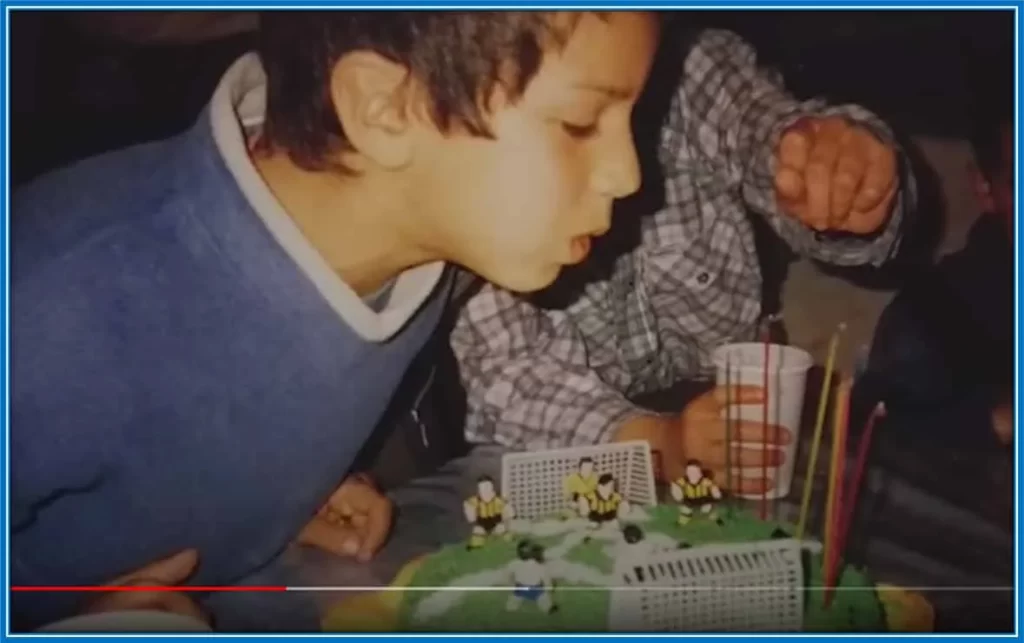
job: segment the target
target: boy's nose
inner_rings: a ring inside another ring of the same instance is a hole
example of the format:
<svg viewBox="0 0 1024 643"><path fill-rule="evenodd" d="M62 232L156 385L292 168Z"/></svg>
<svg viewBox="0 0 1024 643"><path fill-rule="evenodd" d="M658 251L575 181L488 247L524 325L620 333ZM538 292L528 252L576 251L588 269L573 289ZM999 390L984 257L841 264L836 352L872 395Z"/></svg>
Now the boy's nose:
<svg viewBox="0 0 1024 643"><path fill-rule="evenodd" d="M612 199L621 199L634 193L640 188L641 180L640 164L632 135L617 144L609 144L606 149L602 150L601 161L598 165L594 177L594 186L597 192Z"/></svg>

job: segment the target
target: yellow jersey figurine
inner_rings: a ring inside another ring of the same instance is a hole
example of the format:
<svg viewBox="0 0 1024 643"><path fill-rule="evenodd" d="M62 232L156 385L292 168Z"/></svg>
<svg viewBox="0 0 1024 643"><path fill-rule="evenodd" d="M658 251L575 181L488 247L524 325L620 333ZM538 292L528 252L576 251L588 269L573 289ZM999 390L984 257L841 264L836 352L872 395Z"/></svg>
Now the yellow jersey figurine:
<svg viewBox="0 0 1024 643"><path fill-rule="evenodd" d="M628 502L615 490L615 480L611 474L602 474L598 479L596 488L591 492L578 498L578 510L581 516L588 519L592 528L597 528L609 523L615 523L628 514L629 508Z"/></svg>
<svg viewBox="0 0 1024 643"><path fill-rule="evenodd" d="M477 494L464 502L464 513L467 520L473 527L468 549L474 549L482 546L490 535L502 535L507 533L506 521L514 517L514 511L511 505L496 493L493 480L487 476L479 478L477 485Z"/></svg>
<svg viewBox="0 0 1024 643"><path fill-rule="evenodd" d="M591 493L596 489L598 481L598 476L594 469L594 462L592 458L588 457L584 457L579 460L577 472L571 474L565 478L563 485L563 494L570 503L574 510L579 503L579 499Z"/></svg>
<svg viewBox="0 0 1024 643"><path fill-rule="evenodd" d="M692 517L695 509L699 508L700 512L706 514L713 520L718 520L717 514L713 511L715 503L722 499L722 493L720 489L704 472L699 462L695 460L689 460L686 465L684 476L671 483L670 491L674 500L680 504L680 512L678 523L682 525L688 523Z"/></svg>

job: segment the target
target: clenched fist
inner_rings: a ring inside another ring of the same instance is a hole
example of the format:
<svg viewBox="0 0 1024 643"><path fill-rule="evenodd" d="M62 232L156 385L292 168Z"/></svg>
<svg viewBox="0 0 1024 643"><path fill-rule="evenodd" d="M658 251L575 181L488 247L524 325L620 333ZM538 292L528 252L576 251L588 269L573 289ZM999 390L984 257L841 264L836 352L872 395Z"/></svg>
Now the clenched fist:
<svg viewBox="0 0 1024 643"><path fill-rule="evenodd" d="M887 221L899 184L896 150L891 145L884 143L868 130L841 117L803 119L784 132L778 145L775 181L778 201L783 212L818 231L840 231L861 234L876 232Z"/></svg>

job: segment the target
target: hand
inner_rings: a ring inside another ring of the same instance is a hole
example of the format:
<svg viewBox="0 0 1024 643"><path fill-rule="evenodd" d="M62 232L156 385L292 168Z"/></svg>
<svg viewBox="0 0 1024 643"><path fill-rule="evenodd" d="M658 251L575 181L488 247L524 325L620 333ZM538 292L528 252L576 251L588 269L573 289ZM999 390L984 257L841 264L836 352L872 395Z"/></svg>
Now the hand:
<svg viewBox="0 0 1024 643"><path fill-rule="evenodd" d="M725 387L718 387L696 398L676 417L640 416L624 424L615 436L617 441L644 439L651 443L652 450L660 453L663 475L669 482L683 476L686 460L693 459L700 461L704 469L709 470L716 484L724 489L726 480L725 461L726 426L725 417ZM788 444L792 438L785 428L770 424L766 431L761 422L733 419L730 438L731 448L732 487L730 491L752 495L771 491L772 479L764 480L760 474L750 478L752 468L759 470L765 462L769 468L783 464L784 454L779 447ZM735 386L730 399L731 405L747 405L764 403L761 387ZM754 448L742 448L741 443L758 446ZM760 447L767 437L767 448Z"/></svg>
<svg viewBox="0 0 1024 643"><path fill-rule="evenodd" d="M377 489L368 476L357 474L346 479L298 536L298 543L315 547L345 557L354 557L363 562L370 560L384 543L391 527L393 509L390 500Z"/></svg>
<svg viewBox="0 0 1024 643"><path fill-rule="evenodd" d="M876 231L888 218L893 200L899 187L896 153L892 146L883 143L867 130L840 117L803 119L791 127L781 136L777 151L776 190L780 207L788 215L819 231L830 230L866 234Z"/></svg>
<svg viewBox="0 0 1024 643"><path fill-rule="evenodd" d="M200 607L186 594L166 591L114 591L104 594L89 603L84 611L88 613L109 612L132 610L153 610L173 613L196 619L209 625L210 620ZM127 574L107 583L108 586L122 587L127 586L144 586L149 587L181 585L193 574L198 562L198 555L195 550L189 549L150 564L134 572Z"/></svg>

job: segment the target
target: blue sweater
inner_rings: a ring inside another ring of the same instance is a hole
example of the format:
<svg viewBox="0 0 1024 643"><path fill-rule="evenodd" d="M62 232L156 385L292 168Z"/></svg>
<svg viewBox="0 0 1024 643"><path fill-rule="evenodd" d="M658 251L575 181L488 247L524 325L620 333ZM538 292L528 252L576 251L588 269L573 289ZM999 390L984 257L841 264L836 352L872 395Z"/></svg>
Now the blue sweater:
<svg viewBox="0 0 1024 643"><path fill-rule="evenodd" d="M259 62L249 56L234 66L195 127L178 137L101 156L43 178L14 196L11 228L11 583L17 585L97 584L188 547L200 550L196 584L232 583L272 560L296 535L343 478L361 446L382 415L405 370L436 326L445 292L442 265L423 266L397 279L387 309L375 313L321 264L281 211L247 159L239 119L250 124L263 111ZM30 626L67 615L81 596L17 594L13 614Z"/></svg>

